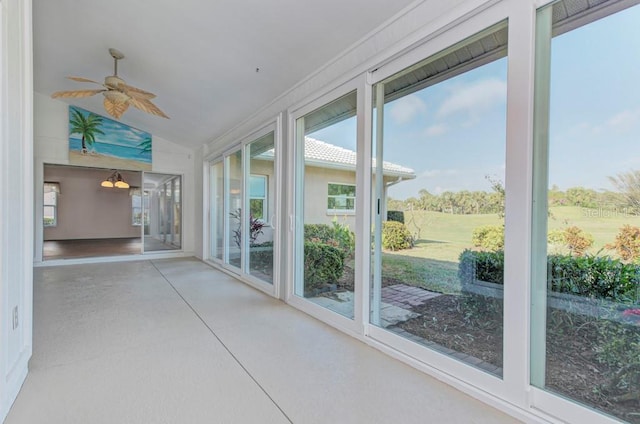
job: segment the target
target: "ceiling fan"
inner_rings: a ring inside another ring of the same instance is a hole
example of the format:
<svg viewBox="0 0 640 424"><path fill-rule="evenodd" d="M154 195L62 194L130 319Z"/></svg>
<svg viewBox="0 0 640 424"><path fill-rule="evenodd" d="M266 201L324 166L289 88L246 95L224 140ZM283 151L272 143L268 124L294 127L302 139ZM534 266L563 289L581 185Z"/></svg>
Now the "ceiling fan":
<svg viewBox="0 0 640 424"><path fill-rule="evenodd" d="M115 118L120 118L130 105L138 109L147 113L169 119L169 117L150 101L157 95L126 84L125 81L118 76L118 60L124 59L124 54L110 47L109 52L114 59L114 75L105 77L104 84L82 77L68 77L68 79L78 82L85 82L97 84L103 87L99 89L72 90L68 91L59 91L52 94L51 98L80 98L92 96L101 92L104 97L104 106L107 113Z"/></svg>

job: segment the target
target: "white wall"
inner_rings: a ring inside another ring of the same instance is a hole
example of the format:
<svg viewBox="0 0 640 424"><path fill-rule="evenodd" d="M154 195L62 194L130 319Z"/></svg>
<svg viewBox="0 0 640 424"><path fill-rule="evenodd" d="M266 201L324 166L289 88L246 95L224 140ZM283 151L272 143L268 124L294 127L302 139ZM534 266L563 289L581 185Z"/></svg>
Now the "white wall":
<svg viewBox="0 0 640 424"><path fill-rule="evenodd" d="M65 165L69 164L68 153L68 105L63 102L35 92L34 98L34 143L35 179L34 183L35 201L35 259L38 263L42 258L42 242L43 238L42 219L42 185L44 181L43 164L56 164ZM187 148L159 137L153 136L153 172L183 175L183 251L187 254L193 254L195 247L195 238L196 190L196 185L194 163L194 152ZM201 176L198 186L198 198L201 192ZM127 113L143 113L136 111L131 111Z"/></svg>
<svg viewBox="0 0 640 424"><path fill-rule="evenodd" d="M31 189L33 185L32 98L31 0L0 0L0 422L4 420L26 376L32 351L32 305L33 193ZM14 318L14 311L17 311L17 323Z"/></svg>
<svg viewBox="0 0 640 424"><path fill-rule="evenodd" d="M109 176L111 171L74 167L51 166L47 165L44 170L44 182L56 182L60 184L61 193L58 197L57 208L57 226L44 227L44 240L94 239L107 238L125 238L141 236L141 227L132 225L132 199L128 189L106 188L100 186L100 182ZM132 186L141 187L141 172L121 171L124 180Z"/></svg>

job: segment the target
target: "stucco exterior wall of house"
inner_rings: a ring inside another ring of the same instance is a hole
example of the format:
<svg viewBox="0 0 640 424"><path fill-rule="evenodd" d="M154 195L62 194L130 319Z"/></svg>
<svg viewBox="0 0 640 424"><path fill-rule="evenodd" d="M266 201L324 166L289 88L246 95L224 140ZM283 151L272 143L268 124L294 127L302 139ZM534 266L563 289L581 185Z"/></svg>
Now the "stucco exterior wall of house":
<svg viewBox="0 0 640 424"><path fill-rule="evenodd" d="M313 166L306 166L305 170L304 191L304 220L305 224L330 224L335 218L340 223L347 224L351 229L355 229L355 217L353 212L347 212L340 214L328 211L327 207L328 189L328 183L355 184L355 172L328 168L324 168Z"/></svg>

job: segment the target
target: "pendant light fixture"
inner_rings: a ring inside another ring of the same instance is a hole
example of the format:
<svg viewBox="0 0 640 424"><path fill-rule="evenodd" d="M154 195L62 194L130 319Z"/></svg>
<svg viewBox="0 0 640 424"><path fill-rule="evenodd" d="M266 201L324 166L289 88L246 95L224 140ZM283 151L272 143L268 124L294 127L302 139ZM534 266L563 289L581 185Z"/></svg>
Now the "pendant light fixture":
<svg viewBox="0 0 640 424"><path fill-rule="evenodd" d="M130 187L128 183L124 180L121 174L115 169L111 175L101 182L101 187L111 188L115 187L117 188L121 188L125 189Z"/></svg>

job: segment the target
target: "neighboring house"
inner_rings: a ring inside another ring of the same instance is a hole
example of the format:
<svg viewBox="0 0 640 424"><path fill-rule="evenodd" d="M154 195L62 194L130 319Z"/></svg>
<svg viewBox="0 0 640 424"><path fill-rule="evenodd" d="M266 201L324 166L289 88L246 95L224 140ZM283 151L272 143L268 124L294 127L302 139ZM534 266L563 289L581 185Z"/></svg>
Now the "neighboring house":
<svg viewBox="0 0 640 424"><path fill-rule="evenodd" d="M330 224L334 219L347 224L353 229L355 224L356 174L356 152L351 150L308 137L305 138L304 223L323 223ZM273 165L265 163L265 166L260 166L260 162L273 160L273 150L252 158L251 170L250 193L252 212L270 222L275 187L272 179ZM414 170L394 163L383 162L384 191L380 205L385 208L387 187L416 177ZM260 173L260 169L264 169L264 173ZM375 169L375 158L373 164Z"/></svg>

